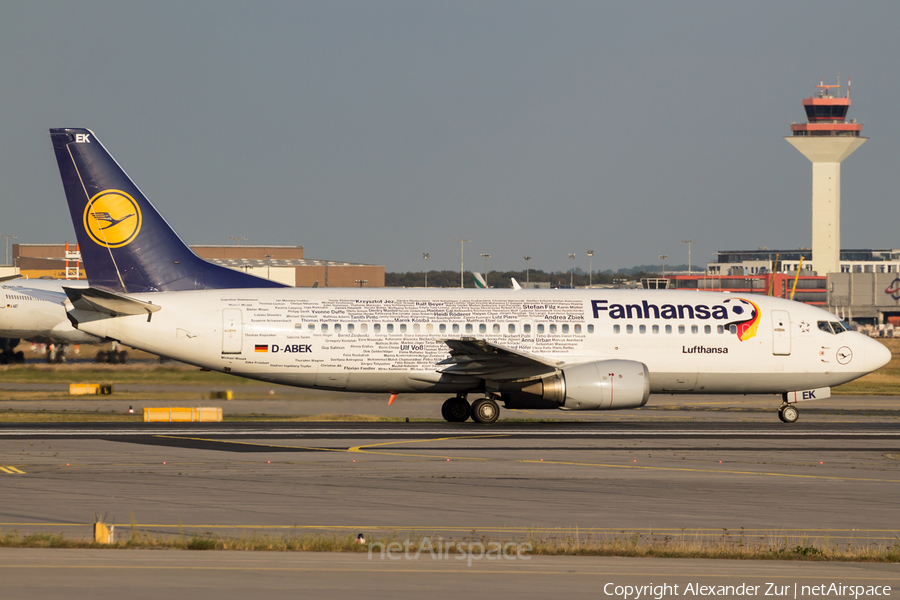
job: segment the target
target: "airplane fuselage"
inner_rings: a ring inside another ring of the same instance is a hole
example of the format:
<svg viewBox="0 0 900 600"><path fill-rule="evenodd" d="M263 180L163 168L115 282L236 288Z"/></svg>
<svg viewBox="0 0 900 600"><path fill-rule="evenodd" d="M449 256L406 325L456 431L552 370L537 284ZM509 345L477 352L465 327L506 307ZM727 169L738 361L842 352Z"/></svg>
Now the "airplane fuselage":
<svg viewBox="0 0 900 600"><path fill-rule="evenodd" d="M805 304L761 296L739 297L725 293L640 290L501 290L288 288L193 291L135 294L130 296L162 307L152 314L110 317L80 310L69 311L82 331L205 368L292 386L371 392L435 392L466 393L484 388L490 377L445 374L439 364L450 356L447 340L480 340L545 361L545 372L594 361L625 360L646 364L652 393L779 393L835 386L865 374L885 364L890 355L880 343L856 332L843 331L835 315Z"/></svg>

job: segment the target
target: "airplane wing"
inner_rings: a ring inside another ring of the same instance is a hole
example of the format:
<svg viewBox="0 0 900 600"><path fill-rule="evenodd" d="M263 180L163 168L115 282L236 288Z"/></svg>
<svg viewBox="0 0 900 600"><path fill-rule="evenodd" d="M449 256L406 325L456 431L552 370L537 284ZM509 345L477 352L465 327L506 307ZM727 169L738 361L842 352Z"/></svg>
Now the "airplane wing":
<svg viewBox="0 0 900 600"><path fill-rule="evenodd" d="M13 274L15 275L11 275L0 277L0 283L20 278L23 276L19 274Z"/></svg>
<svg viewBox="0 0 900 600"><path fill-rule="evenodd" d="M487 378L497 381L513 381L534 379L555 371L564 363L550 360L526 352L515 350L479 339L465 338L443 340L450 348L451 356L438 364L445 367L439 371L444 374Z"/></svg>

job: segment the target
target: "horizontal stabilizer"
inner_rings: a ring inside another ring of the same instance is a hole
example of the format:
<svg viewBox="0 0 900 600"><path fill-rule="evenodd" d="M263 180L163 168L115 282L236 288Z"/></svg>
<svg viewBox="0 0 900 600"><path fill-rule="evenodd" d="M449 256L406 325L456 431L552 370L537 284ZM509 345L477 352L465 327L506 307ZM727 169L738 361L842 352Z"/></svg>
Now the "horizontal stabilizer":
<svg viewBox="0 0 900 600"><path fill-rule="evenodd" d="M20 278L23 277L19 274L13 274L15 275L11 275L0 277L0 283Z"/></svg>
<svg viewBox="0 0 900 600"><path fill-rule="evenodd" d="M26 295L38 300L41 300L58 304L64 304L67 296L62 291L37 288L26 285L24 280L20 286L19 282L13 285L4 285L2 287L16 293Z"/></svg>
<svg viewBox="0 0 900 600"><path fill-rule="evenodd" d="M93 288L71 288L65 287L63 288L72 304L76 309L101 313L114 317L134 315L147 315L160 310L160 306L115 293Z"/></svg>

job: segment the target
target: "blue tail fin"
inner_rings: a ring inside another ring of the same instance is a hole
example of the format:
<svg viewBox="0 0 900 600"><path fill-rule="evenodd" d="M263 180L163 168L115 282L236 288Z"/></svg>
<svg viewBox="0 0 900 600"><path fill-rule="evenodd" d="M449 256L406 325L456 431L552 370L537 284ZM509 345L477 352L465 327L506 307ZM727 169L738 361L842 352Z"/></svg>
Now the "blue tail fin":
<svg viewBox="0 0 900 600"><path fill-rule="evenodd" d="M90 286L125 293L211 289L285 287L281 284L210 263L197 256L177 235L89 129L49 129L54 150Z"/></svg>

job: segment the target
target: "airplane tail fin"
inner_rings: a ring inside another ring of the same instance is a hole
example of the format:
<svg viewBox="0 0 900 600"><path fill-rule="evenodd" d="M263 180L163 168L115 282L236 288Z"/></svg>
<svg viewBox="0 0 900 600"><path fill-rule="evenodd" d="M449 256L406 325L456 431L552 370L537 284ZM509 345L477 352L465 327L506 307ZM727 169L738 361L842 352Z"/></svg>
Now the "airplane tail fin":
<svg viewBox="0 0 900 600"><path fill-rule="evenodd" d="M477 288L485 289L488 288L487 284L484 277L478 272L473 272L474 281Z"/></svg>
<svg viewBox="0 0 900 600"><path fill-rule="evenodd" d="M50 129L51 139L90 286L123 293L261 287L284 287L282 284L216 265L199 258L179 237L90 130L74 128Z"/></svg>

